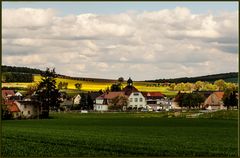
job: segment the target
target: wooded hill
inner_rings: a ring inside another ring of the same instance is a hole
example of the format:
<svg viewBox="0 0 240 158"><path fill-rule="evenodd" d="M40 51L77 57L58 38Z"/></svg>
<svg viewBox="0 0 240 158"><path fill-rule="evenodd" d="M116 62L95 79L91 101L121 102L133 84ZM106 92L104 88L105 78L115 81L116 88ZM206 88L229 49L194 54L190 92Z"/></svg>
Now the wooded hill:
<svg viewBox="0 0 240 158"><path fill-rule="evenodd" d="M196 77L186 77L170 79L162 79L150 80L146 80L146 82L158 82L162 83L166 82L171 83L179 83L183 82L184 83L188 82L190 83L194 83L198 81L206 81L212 83L217 80L222 79L226 82L229 82L238 83L238 72L231 72L229 73L225 73L209 75Z"/></svg>
<svg viewBox="0 0 240 158"><path fill-rule="evenodd" d="M43 71L39 69L23 67L10 66L2 65L1 68L2 77L2 81L7 82L31 82L33 81L32 76L34 74L41 74ZM238 72L231 72L229 73L225 73L210 75L195 77L186 77L169 79L165 79L147 80L144 81L148 82L152 82L163 83L167 82L172 83L179 83L183 82L184 83L188 82L190 83L194 83L197 81L206 81L212 83L217 80L222 79L228 82L238 83ZM65 78L83 81L101 82L105 81L109 82L113 82L117 80L105 79L90 78L78 77L72 77L64 75L56 74L61 78Z"/></svg>
<svg viewBox="0 0 240 158"><path fill-rule="evenodd" d="M33 75L36 74L40 74L45 71L43 71L39 69L23 67L9 66L3 65L1 66L2 80L4 82L33 82ZM106 79L93 78L83 77L73 77L59 74L55 74L60 78L69 79L83 81L100 82L115 82L118 80Z"/></svg>

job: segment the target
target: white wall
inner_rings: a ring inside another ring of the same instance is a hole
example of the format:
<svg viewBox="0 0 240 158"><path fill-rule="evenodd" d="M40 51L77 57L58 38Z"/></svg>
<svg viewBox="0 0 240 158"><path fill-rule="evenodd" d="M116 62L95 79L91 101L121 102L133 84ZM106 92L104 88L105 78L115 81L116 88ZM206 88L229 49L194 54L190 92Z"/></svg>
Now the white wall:
<svg viewBox="0 0 240 158"><path fill-rule="evenodd" d="M103 99L96 99L96 104L103 104Z"/></svg>
<svg viewBox="0 0 240 158"><path fill-rule="evenodd" d="M28 118L34 115L35 117L38 113L38 110L35 106L31 105L27 105L19 103L20 102L15 101L15 102L20 110L22 118L23 117L24 117Z"/></svg>
<svg viewBox="0 0 240 158"><path fill-rule="evenodd" d="M74 104L80 104L81 96L78 94L74 99Z"/></svg>
<svg viewBox="0 0 240 158"><path fill-rule="evenodd" d="M108 109L108 105L101 105L95 104L94 106L94 110L99 111L107 111Z"/></svg>
<svg viewBox="0 0 240 158"><path fill-rule="evenodd" d="M144 96L143 96L141 92L132 92L128 99L129 101L128 106L126 107L130 107L135 108L133 107L142 108L140 107L146 108L146 101Z"/></svg>

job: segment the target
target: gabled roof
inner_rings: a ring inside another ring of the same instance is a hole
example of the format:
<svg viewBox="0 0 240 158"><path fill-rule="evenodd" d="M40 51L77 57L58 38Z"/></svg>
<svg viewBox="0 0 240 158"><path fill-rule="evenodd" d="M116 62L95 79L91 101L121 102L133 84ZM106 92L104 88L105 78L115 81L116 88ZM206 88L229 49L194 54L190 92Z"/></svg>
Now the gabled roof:
<svg viewBox="0 0 240 158"><path fill-rule="evenodd" d="M218 97L219 101L220 100L223 98L224 94L224 92L214 92L213 94Z"/></svg>
<svg viewBox="0 0 240 158"><path fill-rule="evenodd" d="M224 92L214 92L205 100L204 105L204 107L208 107L210 105L220 106L221 104L222 99L224 94Z"/></svg>
<svg viewBox="0 0 240 158"><path fill-rule="evenodd" d="M19 92L15 93L15 96L21 96L23 95Z"/></svg>
<svg viewBox="0 0 240 158"><path fill-rule="evenodd" d="M96 99L104 99L105 94L101 94L103 95L98 96Z"/></svg>
<svg viewBox="0 0 240 158"><path fill-rule="evenodd" d="M133 86L127 86L123 88L122 91L123 93L124 91L124 94L128 96L133 92L139 92L138 89Z"/></svg>
<svg viewBox="0 0 240 158"><path fill-rule="evenodd" d="M117 96L124 95L125 95L124 92L120 91L121 92L108 92L101 95L96 98L97 99L112 99Z"/></svg>
<svg viewBox="0 0 240 158"><path fill-rule="evenodd" d="M15 94L13 90L2 90L2 97L5 98L13 96L15 96Z"/></svg>
<svg viewBox="0 0 240 158"><path fill-rule="evenodd" d="M11 112L20 112L20 111L17 105L14 101L10 100L8 100L3 103L6 105L7 105L7 109Z"/></svg>
<svg viewBox="0 0 240 158"><path fill-rule="evenodd" d="M146 97L148 96L157 97L164 97L165 95L160 92L142 92L143 96L147 96Z"/></svg>
<svg viewBox="0 0 240 158"><path fill-rule="evenodd" d="M113 99L113 98L121 95L125 95L124 92L120 92L122 91L118 92L111 92L107 93L104 97L104 99Z"/></svg>
<svg viewBox="0 0 240 158"><path fill-rule="evenodd" d="M20 110L16 104L16 103L11 104L13 105L8 105L8 110L11 112L20 112Z"/></svg>

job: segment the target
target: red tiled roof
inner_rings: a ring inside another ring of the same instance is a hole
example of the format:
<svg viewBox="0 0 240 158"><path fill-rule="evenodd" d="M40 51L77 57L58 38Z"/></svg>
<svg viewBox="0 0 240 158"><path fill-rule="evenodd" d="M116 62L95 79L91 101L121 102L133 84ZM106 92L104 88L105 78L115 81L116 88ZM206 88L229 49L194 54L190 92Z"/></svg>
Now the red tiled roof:
<svg viewBox="0 0 240 158"><path fill-rule="evenodd" d="M220 106L222 98L223 98L224 92L214 92L205 100L204 105L205 108L209 106L210 105Z"/></svg>
<svg viewBox="0 0 240 158"><path fill-rule="evenodd" d="M149 96L156 97L164 97L164 95L160 92L142 92L143 96L148 97L148 96L151 97Z"/></svg>
<svg viewBox="0 0 240 158"><path fill-rule="evenodd" d="M120 91L121 92L111 92L105 93L97 97L96 99L112 99L117 96L124 95L125 95L124 92Z"/></svg>
<svg viewBox="0 0 240 158"><path fill-rule="evenodd" d="M2 90L2 97L5 98L11 96L15 96L15 94L13 90Z"/></svg>
<svg viewBox="0 0 240 158"><path fill-rule="evenodd" d="M18 107L14 102L12 105L8 105L8 108L10 112L20 112L19 108Z"/></svg>
<svg viewBox="0 0 240 158"><path fill-rule="evenodd" d="M219 99L220 100L223 98L224 94L224 92L215 92L212 94L215 94Z"/></svg>
<svg viewBox="0 0 240 158"><path fill-rule="evenodd" d="M124 92L110 92L106 94L105 93L104 99L112 99L117 96L124 95L125 95Z"/></svg>

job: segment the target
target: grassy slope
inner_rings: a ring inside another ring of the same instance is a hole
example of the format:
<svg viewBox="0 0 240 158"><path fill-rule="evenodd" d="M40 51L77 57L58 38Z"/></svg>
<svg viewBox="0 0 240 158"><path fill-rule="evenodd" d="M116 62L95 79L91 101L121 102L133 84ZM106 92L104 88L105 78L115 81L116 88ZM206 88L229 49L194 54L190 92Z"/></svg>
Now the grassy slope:
<svg viewBox="0 0 240 158"><path fill-rule="evenodd" d="M237 156L237 120L209 119L166 118L160 113L139 113L127 114L123 113L109 114L94 113L84 114L76 114L52 114L53 119L45 120L39 120L3 121L2 129L3 133L2 147L3 156L207 156Z"/></svg>

